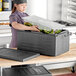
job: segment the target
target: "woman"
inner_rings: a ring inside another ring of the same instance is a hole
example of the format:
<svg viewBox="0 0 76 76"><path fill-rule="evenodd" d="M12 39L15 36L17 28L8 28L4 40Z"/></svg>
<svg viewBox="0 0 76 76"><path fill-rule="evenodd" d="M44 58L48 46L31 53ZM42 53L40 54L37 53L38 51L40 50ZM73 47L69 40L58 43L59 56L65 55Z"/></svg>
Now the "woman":
<svg viewBox="0 0 76 76"><path fill-rule="evenodd" d="M28 16L28 14L23 12L26 10L27 4L27 0L14 0L13 3L14 1L14 5L12 11L12 12L9 18L10 20L10 24L12 25L11 29L12 33L12 38L10 46L10 48L17 48L17 30L26 30L39 31L37 28L39 27L35 26L29 26L31 27L27 26L24 26L24 20L21 18L24 17Z"/></svg>

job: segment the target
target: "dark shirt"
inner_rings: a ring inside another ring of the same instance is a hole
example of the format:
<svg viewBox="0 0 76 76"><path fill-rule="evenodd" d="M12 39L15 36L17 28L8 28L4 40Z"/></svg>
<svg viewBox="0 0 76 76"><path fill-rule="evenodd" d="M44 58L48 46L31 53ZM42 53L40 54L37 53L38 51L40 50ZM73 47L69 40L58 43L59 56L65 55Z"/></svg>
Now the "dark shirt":
<svg viewBox="0 0 76 76"><path fill-rule="evenodd" d="M15 22L13 21L20 23L20 24L24 24L24 20L21 18L24 17L28 16L28 14L23 12L16 11L10 15L9 19L11 24L13 23L11 22ZM12 27L11 26L12 38L10 45L10 48L17 48L17 30Z"/></svg>

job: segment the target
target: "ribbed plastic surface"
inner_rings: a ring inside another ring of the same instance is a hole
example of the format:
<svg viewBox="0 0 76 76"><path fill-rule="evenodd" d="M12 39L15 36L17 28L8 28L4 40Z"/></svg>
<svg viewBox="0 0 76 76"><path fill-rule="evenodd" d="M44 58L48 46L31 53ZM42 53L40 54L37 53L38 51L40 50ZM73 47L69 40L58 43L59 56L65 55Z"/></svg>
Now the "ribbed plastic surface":
<svg viewBox="0 0 76 76"><path fill-rule="evenodd" d="M0 58L3 58L13 60L22 62L36 57L40 55L40 54L32 52L20 50L15 50L11 49L1 48L0 51Z"/></svg>
<svg viewBox="0 0 76 76"><path fill-rule="evenodd" d="M56 56L64 53L68 51L69 51L69 32L65 30L63 31L59 34L45 34L40 32L36 32L24 31L17 31L17 46L19 48L17 49L30 51L38 53L45 55Z"/></svg>
<svg viewBox="0 0 76 76"><path fill-rule="evenodd" d="M3 70L3 76L52 76L50 72L45 69L44 67L40 66L35 66L33 67L23 67L11 68L7 68Z"/></svg>

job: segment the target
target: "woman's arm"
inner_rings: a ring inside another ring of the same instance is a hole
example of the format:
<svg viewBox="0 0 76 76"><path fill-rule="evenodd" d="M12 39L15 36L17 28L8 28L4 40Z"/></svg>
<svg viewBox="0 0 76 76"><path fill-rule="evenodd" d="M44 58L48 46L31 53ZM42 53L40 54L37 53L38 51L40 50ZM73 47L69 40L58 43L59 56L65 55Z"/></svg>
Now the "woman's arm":
<svg viewBox="0 0 76 76"><path fill-rule="evenodd" d="M22 24L16 22L12 22L12 27L19 30L27 30L38 31L39 32L39 30L37 28L37 26L32 26L28 27L30 26L25 26Z"/></svg>

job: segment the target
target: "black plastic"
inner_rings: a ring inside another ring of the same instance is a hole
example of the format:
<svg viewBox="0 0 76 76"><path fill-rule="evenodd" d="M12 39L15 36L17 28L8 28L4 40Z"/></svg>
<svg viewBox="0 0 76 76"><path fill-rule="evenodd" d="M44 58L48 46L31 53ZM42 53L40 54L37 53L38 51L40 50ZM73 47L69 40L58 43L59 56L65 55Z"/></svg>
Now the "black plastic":
<svg viewBox="0 0 76 76"><path fill-rule="evenodd" d="M41 32L36 32L30 31L32 32L27 31L23 31L19 30L17 32L17 45L18 49L23 50L31 51L34 52L39 53L43 55L56 56L64 53L68 51L69 51L69 32L67 30L63 30L61 33L57 34L45 34Z"/></svg>
<svg viewBox="0 0 76 76"><path fill-rule="evenodd" d="M42 66L34 66L32 67L21 67L13 68L9 68L3 69L3 76L52 76L52 74Z"/></svg>
<svg viewBox="0 0 76 76"><path fill-rule="evenodd" d="M5 48L1 48L0 51L0 58L2 58L14 60L22 62L36 57L40 55L40 54L32 52L20 50L17 50Z"/></svg>

